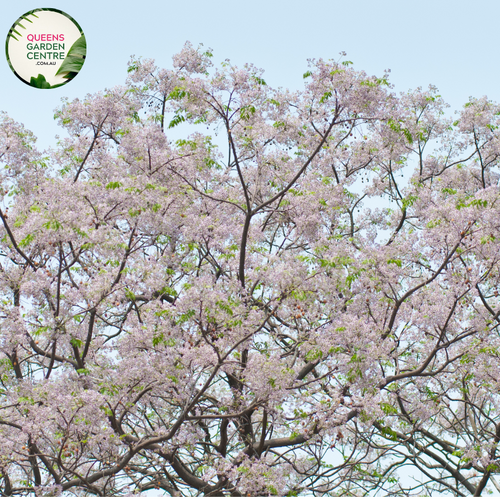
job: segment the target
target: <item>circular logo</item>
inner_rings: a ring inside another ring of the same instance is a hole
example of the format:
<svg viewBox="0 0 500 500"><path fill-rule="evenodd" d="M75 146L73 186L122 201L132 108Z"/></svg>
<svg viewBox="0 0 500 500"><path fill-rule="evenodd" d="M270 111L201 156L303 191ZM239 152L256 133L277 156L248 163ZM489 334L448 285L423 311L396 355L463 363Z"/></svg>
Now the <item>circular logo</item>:
<svg viewBox="0 0 500 500"><path fill-rule="evenodd" d="M35 88L46 89L59 87L67 83L77 75L83 66L86 55L86 41L83 31L76 21L67 14L59 10L50 8L38 8L30 11L21 16L12 26L7 36L6 43L6 54L8 63L15 75L25 83Z"/></svg>

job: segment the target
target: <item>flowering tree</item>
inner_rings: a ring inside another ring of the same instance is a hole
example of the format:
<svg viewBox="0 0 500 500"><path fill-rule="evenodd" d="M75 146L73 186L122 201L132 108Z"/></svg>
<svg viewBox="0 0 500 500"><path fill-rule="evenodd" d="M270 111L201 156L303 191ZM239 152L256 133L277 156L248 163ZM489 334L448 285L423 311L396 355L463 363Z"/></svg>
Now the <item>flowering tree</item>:
<svg viewBox="0 0 500 500"><path fill-rule="evenodd" d="M471 99L453 125L440 153L426 162L418 183L412 190L412 216L418 220L415 227L439 228L440 238L444 245L438 251L441 256L448 254L450 258L440 270L433 296L426 296L408 301L408 320L400 330L390 366L400 366L398 374L388 376L392 383L384 387L384 419L372 421L372 428L361 430L359 439L379 457L386 456L387 472L406 463L413 464L436 490L470 494L477 500L491 487L500 493L498 447L500 440L500 421L498 391L498 363L499 353L498 322L500 311L498 304L499 270L498 265L498 175L495 171L500 154L498 131L500 107L484 99ZM420 255L420 262L431 263ZM425 175L425 166L432 170Z"/></svg>
<svg viewBox="0 0 500 500"><path fill-rule="evenodd" d="M0 138L2 195L1 230L0 470L2 495L57 494L118 496L154 489L171 496L429 494L480 495L498 486L500 426L499 325L500 194L496 171L500 153L500 107L484 98L470 100L453 123L444 114L445 105L434 88L396 95L387 81L352 69L349 62L311 61L302 93L270 88L254 66L212 68L210 54L187 45L173 60L173 70L160 70L149 60L131 61L127 85L64 104L55 116L67 133L52 151L37 152L32 134L3 114ZM187 125L191 134L176 142L168 138Z"/></svg>

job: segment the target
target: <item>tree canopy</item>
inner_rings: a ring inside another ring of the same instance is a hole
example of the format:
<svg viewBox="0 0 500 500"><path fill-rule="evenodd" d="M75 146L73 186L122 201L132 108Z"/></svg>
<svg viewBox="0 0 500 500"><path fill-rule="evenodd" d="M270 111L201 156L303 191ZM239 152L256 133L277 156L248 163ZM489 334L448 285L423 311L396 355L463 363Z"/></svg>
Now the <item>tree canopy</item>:
<svg viewBox="0 0 500 500"><path fill-rule="evenodd" d="M1 197L0 262L0 466L2 495L131 495L154 489L169 496L425 495L441 493L478 496L499 488L497 448L500 440L499 299L500 197L498 165L500 155L499 106L486 98L472 98L452 119L435 87L396 94L386 75L375 77L354 69L348 60L310 60L302 92L270 87L255 66L213 65L211 52L187 44L173 59L172 69L159 69L152 60L131 59L126 85L63 103L55 117L65 132L53 149L38 152L33 134L4 114L0 118Z"/></svg>

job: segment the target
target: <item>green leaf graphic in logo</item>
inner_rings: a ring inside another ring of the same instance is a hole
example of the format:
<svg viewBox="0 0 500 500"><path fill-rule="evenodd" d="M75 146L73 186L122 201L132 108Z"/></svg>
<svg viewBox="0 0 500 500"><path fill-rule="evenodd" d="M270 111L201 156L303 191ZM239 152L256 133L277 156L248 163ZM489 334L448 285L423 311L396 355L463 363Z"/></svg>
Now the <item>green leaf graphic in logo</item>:
<svg viewBox="0 0 500 500"><path fill-rule="evenodd" d="M41 9L36 9L26 13L17 20L9 31L8 35L8 39L10 37L17 41L19 41L17 37L14 34L14 33L21 38L22 38L22 34L15 28L19 27L23 29L26 29L26 27L22 25L20 21L23 20L27 21L30 23L34 23L27 16L32 14L35 18L39 18L33 13Z"/></svg>
<svg viewBox="0 0 500 500"><path fill-rule="evenodd" d="M38 77L31 77L30 81L30 85L36 88L45 89L50 89L51 85L47 82L44 76L45 75L39 74Z"/></svg>
<svg viewBox="0 0 500 500"><path fill-rule="evenodd" d="M76 40L69 50L67 55L58 71L56 72L56 76L60 75L69 80L75 77L81 69L84 63L86 55L86 40L83 34L78 40Z"/></svg>

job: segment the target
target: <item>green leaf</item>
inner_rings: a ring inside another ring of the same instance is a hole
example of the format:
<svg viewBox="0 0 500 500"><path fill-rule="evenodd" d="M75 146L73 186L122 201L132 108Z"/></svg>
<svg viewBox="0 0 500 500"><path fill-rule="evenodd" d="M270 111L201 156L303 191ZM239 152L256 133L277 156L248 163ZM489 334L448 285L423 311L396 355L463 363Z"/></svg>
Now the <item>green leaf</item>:
<svg viewBox="0 0 500 500"><path fill-rule="evenodd" d="M397 441L397 433L390 428L389 426L385 426L381 425L380 430L381 432L384 436L392 441Z"/></svg>
<svg viewBox="0 0 500 500"><path fill-rule="evenodd" d="M158 334L160 335L155 335L152 340L152 344L154 348L155 347L161 343L164 342L164 338L163 333Z"/></svg>
<svg viewBox="0 0 500 500"><path fill-rule="evenodd" d="M398 413L397 409L393 406L387 403L380 403L380 406L382 410L387 415L393 414L397 414Z"/></svg>
<svg viewBox="0 0 500 500"><path fill-rule="evenodd" d="M20 241L19 242L19 247L23 248L28 246L35 238L32 234L28 234L27 236Z"/></svg>
<svg viewBox="0 0 500 500"><path fill-rule="evenodd" d="M395 264L399 267L401 268L402 266L402 261L400 259L396 259L392 258L387 261L388 264Z"/></svg>
<svg viewBox="0 0 500 500"><path fill-rule="evenodd" d="M257 76L253 75L252 78L257 84L266 86L268 84L261 78Z"/></svg>
<svg viewBox="0 0 500 500"><path fill-rule="evenodd" d="M330 91L326 91L322 97L321 96L320 102L321 104L325 102L325 101L331 97L332 97L332 92Z"/></svg>
<svg viewBox="0 0 500 500"><path fill-rule="evenodd" d="M41 74L40 74L35 78L36 77L31 77L30 81L30 85L36 88L45 89L50 89L51 85L46 81L45 77Z"/></svg>
<svg viewBox="0 0 500 500"><path fill-rule="evenodd" d="M70 340L70 344L74 347L77 348L81 348L83 344L83 341L79 339L73 338Z"/></svg>
<svg viewBox="0 0 500 500"><path fill-rule="evenodd" d="M64 78L70 79L74 77L81 69L84 63L86 54L86 40L83 34L78 40L74 42L62 64L58 71L57 70L56 75L64 75Z"/></svg>
<svg viewBox="0 0 500 500"><path fill-rule="evenodd" d="M185 121L185 117L182 115L178 114L177 116L176 114L169 124L168 128L170 129L173 128L181 123Z"/></svg>
<svg viewBox="0 0 500 500"><path fill-rule="evenodd" d="M73 73L78 73L81 69L85 59L67 56L63 62L61 66L56 75L63 74L67 75Z"/></svg>
<svg viewBox="0 0 500 500"><path fill-rule="evenodd" d="M86 40L84 35L83 35L77 40L76 40L70 49L68 53L68 56L76 56L78 55L84 57L86 56Z"/></svg>
<svg viewBox="0 0 500 500"><path fill-rule="evenodd" d="M22 37L22 35L15 29L17 25L18 26L24 29L27 29L21 24L21 20L25 20L31 23L34 23L26 16L31 15L32 15L37 18L39 17L34 14L34 12L43 10L47 10L45 9L35 9L33 10L28 12L22 16L18 19L16 21L13 25L8 34L8 37L14 38L16 41L20 41L12 34L16 32L18 36Z"/></svg>
<svg viewBox="0 0 500 500"><path fill-rule="evenodd" d="M116 181L117 182L110 182L106 185L106 189L116 189L122 187L122 184L120 182Z"/></svg>

